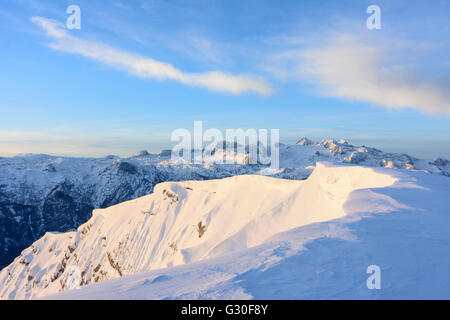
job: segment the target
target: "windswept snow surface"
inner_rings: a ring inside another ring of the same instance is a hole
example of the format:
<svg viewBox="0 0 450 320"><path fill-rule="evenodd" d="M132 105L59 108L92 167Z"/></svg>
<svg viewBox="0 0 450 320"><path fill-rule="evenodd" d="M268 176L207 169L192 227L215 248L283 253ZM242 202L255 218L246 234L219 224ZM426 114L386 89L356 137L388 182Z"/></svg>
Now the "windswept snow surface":
<svg viewBox="0 0 450 320"><path fill-rule="evenodd" d="M450 298L450 220L449 207L450 181L447 177L421 172L325 163L318 163L312 175L306 181L290 181L254 175L239 176L218 180L163 183L156 186L153 194L105 209L95 211L93 217L76 231L62 234L48 233L26 250L9 266L0 272L0 299L50 298L55 299L296 299L378 298L383 299ZM368 290L366 268L377 264L381 269L381 290ZM82 288L78 290L65 290L73 286L74 278ZM79 270L79 277L73 277L74 270Z"/></svg>

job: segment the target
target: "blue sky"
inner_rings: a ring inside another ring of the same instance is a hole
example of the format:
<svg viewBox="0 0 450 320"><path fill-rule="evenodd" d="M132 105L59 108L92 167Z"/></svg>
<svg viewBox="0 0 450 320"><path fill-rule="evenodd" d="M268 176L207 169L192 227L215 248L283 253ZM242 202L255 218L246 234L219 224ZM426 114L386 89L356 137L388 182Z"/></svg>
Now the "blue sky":
<svg viewBox="0 0 450 320"><path fill-rule="evenodd" d="M77 156L130 155L144 148L154 152L174 146L170 139L171 132L178 128L193 129L194 120L202 120L204 128L279 128L282 142L293 143L301 137L346 139L352 143L378 147L385 151L406 152L419 157L450 157L450 24L448 17L450 2L443 1L323 1L232 1L195 0L173 1L145 0L89 1L1 0L0 12L0 155L5 156L27 152ZM67 6L75 4L81 8L81 30L66 30ZM381 30L367 30L367 6L375 4L381 8Z"/></svg>

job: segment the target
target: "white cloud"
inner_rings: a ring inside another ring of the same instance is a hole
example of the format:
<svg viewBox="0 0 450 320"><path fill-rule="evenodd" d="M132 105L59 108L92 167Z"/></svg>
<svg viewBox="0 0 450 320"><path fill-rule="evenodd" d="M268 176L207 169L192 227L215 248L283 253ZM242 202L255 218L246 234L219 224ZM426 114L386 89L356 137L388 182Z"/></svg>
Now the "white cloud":
<svg viewBox="0 0 450 320"><path fill-rule="evenodd" d="M156 79L161 80L172 80L180 82L186 85L201 87L215 91L234 94L241 94L247 92L253 92L262 95L268 95L272 93L272 86L262 78L250 75L233 75L218 71L214 71L202 73L185 73L169 64L135 54L115 49L111 47L101 43L83 40L73 36L66 31L62 23L49 19L41 17L33 17L31 21L42 28L46 32L47 36L53 39L49 46L55 50L75 54L98 61L111 66L125 70L139 77Z"/></svg>
<svg viewBox="0 0 450 320"><path fill-rule="evenodd" d="M288 50L274 57L274 66L269 70L277 77L283 79L293 79L315 85L321 94L327 96L367 102L390 108L400 109L411 107L427 113L437 113L450 114L450 77L437 78L420 72L416 68L395 64L388 64L387 60L391 57L386 48L365 45L348 35L342 34L334 36L331 40L323 41L324 45L312 46L305 49Z"/></svg>

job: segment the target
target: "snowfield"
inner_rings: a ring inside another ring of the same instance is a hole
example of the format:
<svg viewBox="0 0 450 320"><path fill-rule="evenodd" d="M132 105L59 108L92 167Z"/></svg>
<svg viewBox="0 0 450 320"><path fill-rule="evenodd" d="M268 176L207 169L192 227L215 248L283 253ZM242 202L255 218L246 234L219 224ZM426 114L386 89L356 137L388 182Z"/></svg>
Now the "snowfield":
<svg viewBox="0 0 450 320"><path fill-rule="evenodd" d="M260 164L248 164L248 148L242 154L234 150L228 151L237 162L233 164L216 164L213 160L224 159L219 147L212 156L206 158L204 163L195 165L171 160L171 150L166 150L154 155L145 151L128 158L109 156L102 158L81 158L59 157L44 155L20 155L8 158L0 158L0 270L10 264L22 251L49 231L63 232L74 230L89 220L94 209L105 208L152 193L155 185L168 181L205 180L218 179L247 174L268 175L277 178L300 180L306 179L313 171L317 162L330 161L337 163L348 163L374 167L383 167L424 171L442 175L450 176L450 161L440 158L429 160L418 159L405 154L385 153L377 149L363 146L354 146L343 140L325 140L317 142L302 137L295 145L280 144L280 169L274 170Z"/></svg>
<svg viewBox="0 0 450 320"><path fill-rule="evenodd" d="M450 293L450 196L450 178L424 172L320 162L306 181L277 179L258 175L247 175L207 181L164 182L157 185L152 194L104 209L95 210L91 219L72 233L47 233L0 272L0 299L329 299L450 299ZM367 269L372 264L381 268L381 290L369 290L366 285ZM82 289L71 289L79 285Z"/></svg>
<svg viewBox="0 0 450 320"><path fill-rule="evenodd" d="M171 150L166 150L154 155L145 151L128 158L109 156L102 158L76 158L41 155L22 155L6 158L0 157L0 269L10 264L22 251L49 231L65 232L76 229L91 218L93 209L105 208L152 193L155 185L167 181L208 180L247 174L269 175L278 178L301 180L306 179L314 169L316 162L325 161L356 164L365 166L382 167L424 171L442 175L450 176L450 161L440 158L429 160L418 159L405 154L385 153L377 149L363 146L354 146L343 140L324 140L317 142L302 137L295 145L280 144L280 167L277 171L260 164L248 164L248 148L242 153L232 150L225 153L237 160L235 164L218 164L213 161L223 158L224 154L219 147L212 156L206 158L204 163L194 165L171 160Z"/></svg>

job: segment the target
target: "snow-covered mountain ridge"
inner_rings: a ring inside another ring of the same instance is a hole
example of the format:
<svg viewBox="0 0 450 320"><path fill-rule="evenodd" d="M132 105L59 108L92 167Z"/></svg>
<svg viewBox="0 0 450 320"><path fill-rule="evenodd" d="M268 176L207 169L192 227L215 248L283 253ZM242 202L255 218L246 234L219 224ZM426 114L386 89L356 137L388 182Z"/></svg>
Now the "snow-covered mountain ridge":
<svg viewBox="0 0 450 320"><path fill-rule="evenodd" d="M206 163L199 165L173 163L170 159L170 151L164 151L159 154L149 154L143 151L138 155L123 159L113 156L98 159L57 157L44 155L25 155L8 158L0 158L0 268L11 262L21 251L48 231L56 231L61 232L76 228L89 219L92 211L97 208L104 208L151 193L156 184L167 181L202 180L216 179L246 174L260 174L262 169L266 175L265 166L245 164L245 155L238 155L239 163L232 165L221 165L210 162L221 155L215 154L213 159L206 159ZM424 170L435 173L450 176L450 164L446 159L421 160L402 154L383 153L377 149L353 146L344 141L326 140L315 142L304 138L294 145L280 145L280 170L270 172L274 177L303 180L310 175L317 161L344 162L379 167L391 167Z"/></svg>
<svg viewBox="0 0 450 320"><path fill-rule="evenodd" d="M448 201L445 196L450 190L449 178L420 172L318 163L312 175L306 181L291 181L254 175L238 176L220 180L159 183L152 194L105 209L96 210L92 218L75 231L62 234L48 233L25 251L0 273L0 297L4 299L40 298L65 290L73 280L73 270L79 270L79 284L87 288L69 291L55 298L252 298L358 297L416 297L427 293L434 297L448 297L448 291L440 286L450 283L450 277L444 272L450 265L449 251L450 247ZM377 263L384 271L384 290L374 294L365 288L366 266Z"/></svg>

